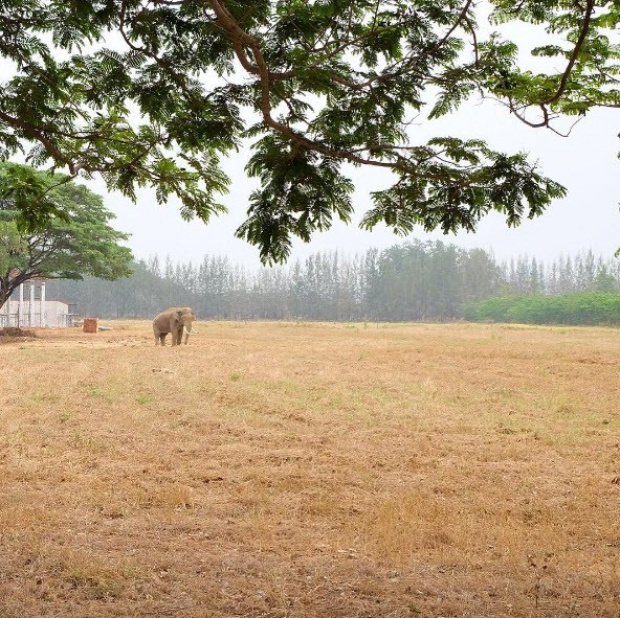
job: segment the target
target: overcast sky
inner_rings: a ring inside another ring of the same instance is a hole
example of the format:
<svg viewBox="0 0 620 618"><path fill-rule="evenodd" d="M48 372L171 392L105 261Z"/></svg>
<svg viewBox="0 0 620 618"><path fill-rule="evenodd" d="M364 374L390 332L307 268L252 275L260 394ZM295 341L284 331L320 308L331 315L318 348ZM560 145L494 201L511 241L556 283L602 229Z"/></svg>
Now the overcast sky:
<svg viewBox="0 0 620 618"><path fill-rule="evenodd" d="M412 143L424 143L430 136L446 135L487 140L490 146L508 153L527 152L533 161L538 161L542 172L568 188L568 197L553 203L544 215L534 220L525 220L519 228L508 229L501 216L494 214L484 221L477 232L445 236L440 233L426 234L420 228L407 238L402 238L383 228L370 232L361 231L356 225L363 214L371 205L369 191L390 185L390 178L384 170L349 168L356 187L355 200L357 220L348 226L337 223L331 231L316 235L310 244L296 243L290 260L301 259L314 252L339 250L343 255L352 255L372 247L383 248L411 239L438 239L467 248L476 247L491 250L499 261L526 254L548 261L564 255L590 250L608 260L620 245L620 163L616 155L620 149L618 114L612 110L599 110L590 114L574 127L569 137L561 137L549 130L528 128L497 103L471 104L455 115L438 122L422 122L411 130ZM208 225L198 221L188 223L181 219L177 203L173 199L165 206L157 205L152 191L141 191L137 205L117 194L106 194L103 183L90 183L92 188L105 196L105 205L117 215L113 226L132 235L129 244L138 259L158 254L161 258L169 256L176 262L200 262L205 255L226 255L234 262L250 266L259 266L258 250L233 236L235 229L244 219L254 181L247 178L243 170L249 153L240 153L225 163L232 178L231 192L222 198L230 213L212 220Z"/></svg>

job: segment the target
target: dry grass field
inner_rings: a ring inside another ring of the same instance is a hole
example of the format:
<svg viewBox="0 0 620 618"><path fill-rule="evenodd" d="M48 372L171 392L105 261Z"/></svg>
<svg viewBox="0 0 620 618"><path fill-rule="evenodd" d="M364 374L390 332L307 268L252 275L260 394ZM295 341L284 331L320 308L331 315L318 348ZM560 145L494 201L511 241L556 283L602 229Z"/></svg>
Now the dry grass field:
<svg viewBox="0 0 620 618"><path fill-rule="evenodd" d="M85 335L78 329L35 331L37 337L0 341L0 618L174 617L179 618L332 618L545 617L618 618L620 611L620 331L613 329L544 328L492 325L410 325L198 322L188 346L155 348L148 322L110 322L114 330Z"/></svg>

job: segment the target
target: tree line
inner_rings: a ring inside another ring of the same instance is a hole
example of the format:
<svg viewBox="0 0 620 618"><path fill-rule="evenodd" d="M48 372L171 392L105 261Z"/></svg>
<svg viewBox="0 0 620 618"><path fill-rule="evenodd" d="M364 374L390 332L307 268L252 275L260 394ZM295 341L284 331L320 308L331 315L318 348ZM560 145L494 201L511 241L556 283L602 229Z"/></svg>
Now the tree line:
<svg viewBox="0 0 620 618"><path fill-rule="evenodd" d="M169 257L162 259L156 255L133 264L133 276L110 282L87 276L83 281L53 281L48 284L48 297L60 298L76 304L76 313L104 318L149 318L167 306L192 305L200 319L241 319L351 321L445 321L476 318L475 304L494 297L557 296L582 292L612 293L620 290L620 266L617 260L598 257L591 251L570 256L562 256L550 263L525 255L500 263L491 252L481 249L465 249L439 241L414 240L382 250L372 249L353 256L345 256L337 252L318 253L284 266L248 269L223 256L206 255L199 264L175 262Z"/></svg>

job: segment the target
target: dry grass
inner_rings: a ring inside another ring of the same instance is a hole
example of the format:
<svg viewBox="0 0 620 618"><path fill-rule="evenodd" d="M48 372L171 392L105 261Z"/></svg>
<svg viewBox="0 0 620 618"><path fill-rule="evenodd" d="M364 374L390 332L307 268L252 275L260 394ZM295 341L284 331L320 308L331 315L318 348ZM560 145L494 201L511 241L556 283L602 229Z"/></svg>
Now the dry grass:
<svg viewBox="0 0 620 618"><path fill-rule="evenodd" d="M473 325L340 325L273 323L199 323L188 347L156 348L147 322L117 322L113 331L87 335L77 330L37 331L37 338L0 345L0 618L153 616L182 618L225 617L548 617L617 618L620 614L620 428L619 401L620 334L617 330Z"/></svg>

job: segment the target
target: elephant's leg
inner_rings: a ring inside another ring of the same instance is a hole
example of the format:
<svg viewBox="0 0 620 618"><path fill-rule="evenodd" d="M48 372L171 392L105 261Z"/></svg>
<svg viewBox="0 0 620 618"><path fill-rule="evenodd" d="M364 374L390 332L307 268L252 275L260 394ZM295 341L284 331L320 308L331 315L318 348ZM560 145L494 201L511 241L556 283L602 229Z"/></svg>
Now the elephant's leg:
<svg viewBox="0 0 620 618"><path fill-rule="evenodd" d="M160 333L159 336L159 341L161 346L165 346L165 340L167 333Z"/></svg>

